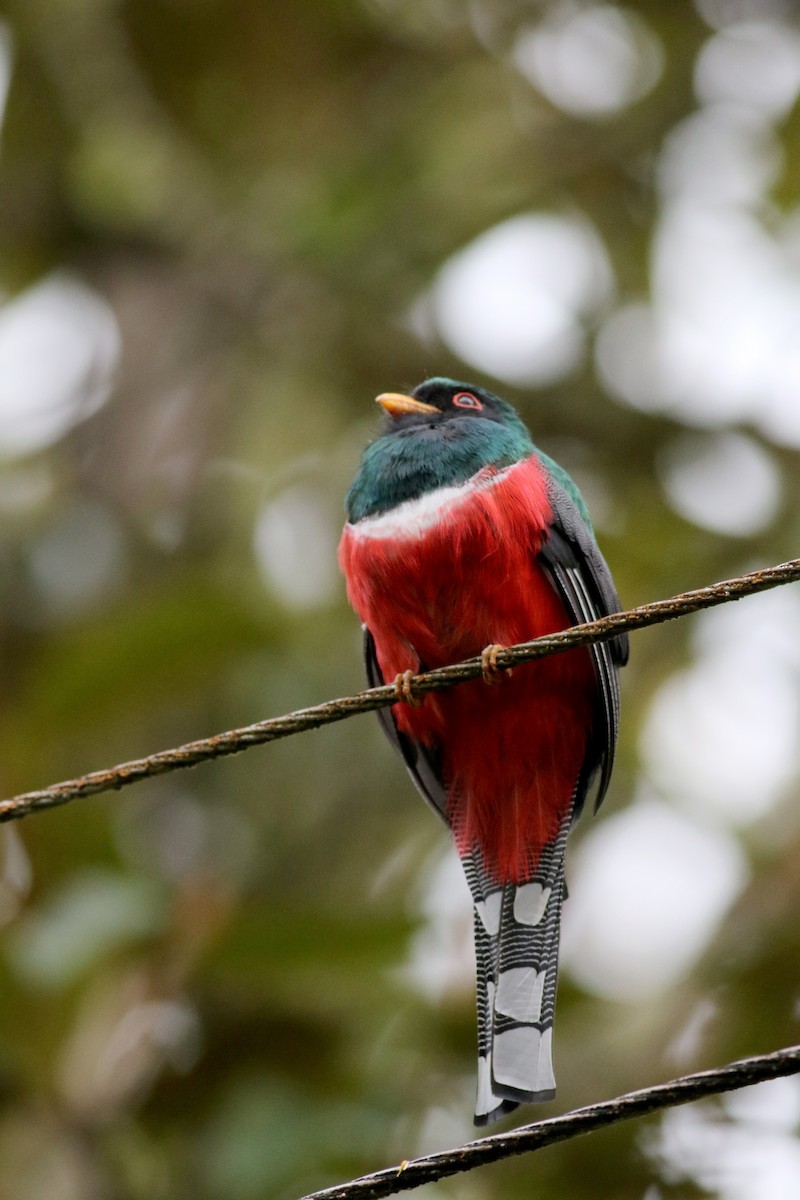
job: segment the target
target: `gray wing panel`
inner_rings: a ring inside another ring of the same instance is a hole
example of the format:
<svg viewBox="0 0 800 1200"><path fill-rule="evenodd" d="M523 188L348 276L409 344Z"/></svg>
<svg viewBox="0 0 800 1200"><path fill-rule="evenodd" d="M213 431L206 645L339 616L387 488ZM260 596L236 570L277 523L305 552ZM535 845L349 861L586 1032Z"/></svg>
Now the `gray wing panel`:
<svg viewBox="0 0 800 1200"><path fill-rule="evenodd" d="M554 523L540 553L540 560L574 623L585 623L620 610L620 603L608 567L587 527L567 493L557 484L551 482L550 495L553 505ZM592 739L589 746L587 767L591 773L599 769L595 804L595 811L605 795L612 771L619 726L620 711L618 670L628 659L628 638L623 634L608 642L596 643L589 648L598 684L598 693ZM577 816L584 797L578 797Z"/></svg>
<svg viewBox="0 0 800 1200"><path fill-rule="evenodd" d="M610 571L594 538L569 495L558 483L550 479L548 489L554 515L554 530L560 533L572 549L570 557L573 564L579 566L584 582L597 610L597 617L621 611L621 604ZM628 636L624 632L606 644L611 647L613 661L620 667L627 663L629 651Z"/></svg>

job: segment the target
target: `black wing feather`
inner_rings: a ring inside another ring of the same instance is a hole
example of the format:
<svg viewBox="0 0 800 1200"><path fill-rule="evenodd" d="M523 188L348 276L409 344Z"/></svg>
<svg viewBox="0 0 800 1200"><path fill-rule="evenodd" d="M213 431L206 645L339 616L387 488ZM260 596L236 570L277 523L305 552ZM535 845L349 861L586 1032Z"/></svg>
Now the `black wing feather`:
<svg viewBox="0 0 800 1200"><path fill-rule="evenodd" d="M398 729L395 722L392 708L384 707L375 712L387 738L404 762L415 785L422 796L442 820L448 825L446 794L437 757L434 752L415 739L410 738ZM364 656L366 675L369 687L383 686L385 681L378 663L374 640L370 631L364 626Z"/></svg>
<svg viewBox="0 0 800 1200"><path fill-rule="evenodd" d="M551 478L549 488L553 512L553 523L538 557L574 623L585 623L620 610L620 602L609 570L585 522L567 492ZM599 771L595 808L599 807L607 789L613 766L620 711L618 670L628 659L628 635L622 634L608 642L594 643L589 649L598 683L598 692L593 733L587 756L591 772ZM579 796L577 814L583 798Z"/></svg>

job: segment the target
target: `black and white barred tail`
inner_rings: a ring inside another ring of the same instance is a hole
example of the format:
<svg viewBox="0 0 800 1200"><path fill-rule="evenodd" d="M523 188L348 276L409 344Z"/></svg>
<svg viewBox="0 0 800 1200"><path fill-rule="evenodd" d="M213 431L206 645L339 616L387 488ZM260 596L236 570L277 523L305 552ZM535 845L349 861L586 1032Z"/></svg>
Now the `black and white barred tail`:
<svg viewBox="0 0 800 1200"><path fill-rule="evenodd" d="M555 1097L552 1045L558 966L560 920L564 891L564 854L572 816L572 808L563 817L557 836L543 848L538 864L527 882L498 885L485 871L478 848L461 859L474 902L478 1027L478 1084L474 1124L487 1125L524 1102L544 1102Z"/></svg>

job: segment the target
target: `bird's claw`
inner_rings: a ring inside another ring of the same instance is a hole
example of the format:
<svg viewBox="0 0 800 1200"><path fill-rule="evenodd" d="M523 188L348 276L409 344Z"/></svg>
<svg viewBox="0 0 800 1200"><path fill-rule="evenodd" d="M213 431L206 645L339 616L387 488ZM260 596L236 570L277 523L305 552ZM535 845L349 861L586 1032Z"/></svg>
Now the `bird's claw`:
<svg viewBox="0 0 800 1200"><path fill-rule="evenodd" d="M512 668L500 668L497 663L497 656L508 647L499 644L489 644L481 653L481 663L483 678L486 683L491 685L499 682L503 677L512 675Z"/></svg>
<svg viewBox="0 0 800 1200"><path fill-rule="evenodd" d="M398 674L394 681L394 690L398 700L406 703L415 708L421 707L424 700L413 693L412 682L415 673L410 669Z"/></svg>

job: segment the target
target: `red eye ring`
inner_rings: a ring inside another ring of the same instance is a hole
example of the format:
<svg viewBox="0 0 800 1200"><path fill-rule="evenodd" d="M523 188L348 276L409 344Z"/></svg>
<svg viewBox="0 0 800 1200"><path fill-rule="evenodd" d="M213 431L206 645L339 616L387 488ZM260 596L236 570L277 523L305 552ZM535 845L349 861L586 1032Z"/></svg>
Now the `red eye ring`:
<svg viewBox="0 0 800 1200"><path fill-rule="evenodd" d="M453 396L452 401L453 405L463 408L477 410L482 410L483 404L477 397L470 393L466 392L461 392Z"/></svg>

